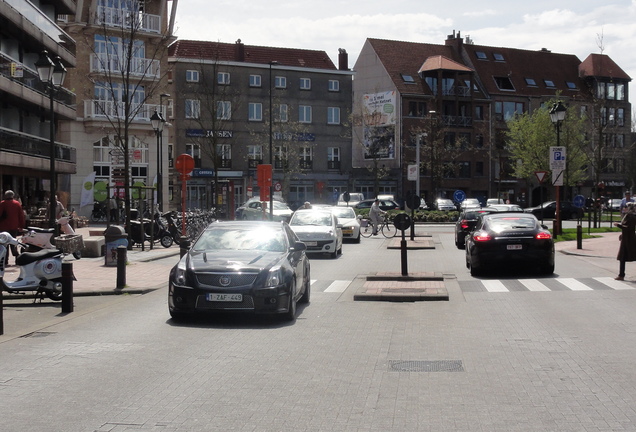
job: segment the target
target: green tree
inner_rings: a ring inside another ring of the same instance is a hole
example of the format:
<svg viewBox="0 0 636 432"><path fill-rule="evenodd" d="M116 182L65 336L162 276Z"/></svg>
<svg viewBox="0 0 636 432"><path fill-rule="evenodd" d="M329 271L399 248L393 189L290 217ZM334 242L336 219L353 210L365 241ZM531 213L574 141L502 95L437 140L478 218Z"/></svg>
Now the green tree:
<svg viewBox="0 0 636 432"><path fill-rule="evenodd" d="M557 101L551 100L541 108L529 113L521 114L508 121L508 128L506 148L514 162L514 173L516 177L531 179L536 171L550 171L549 161L550 147L557 145L556 128L550 118L549 109ZM578 113L578 107L570 106L567 111L565 120L561 123L559 145L566 148L566 168L563 181L565 186L574 186L579 182L587 178L586 170L585 168L589 161L586 151L587 147L587 142L585 138L585 121Z"/></svg>

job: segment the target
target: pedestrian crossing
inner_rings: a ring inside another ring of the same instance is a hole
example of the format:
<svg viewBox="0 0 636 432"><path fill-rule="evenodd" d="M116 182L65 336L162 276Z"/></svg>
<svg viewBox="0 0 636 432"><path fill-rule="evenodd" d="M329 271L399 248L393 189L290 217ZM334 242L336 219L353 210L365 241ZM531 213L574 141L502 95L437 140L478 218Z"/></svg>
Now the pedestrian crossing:
<svg viewBox="0 0 636 432"><path fill-rule="evenodd" d="M343 293L352 282L352 280L311 280L311 285L312 291L324 292L329 293Z"/></svg>
<svg viewBox="0 0 636 432"><path fill-rule="evenodd" d="M552 278L538 279L480 280L475 279L467 281L459 281L460 288L465 292L484 292L499 293L525 291L539 292L554 291L589 291L612 290L631 290L636 289L636 285L629 282L617 281L612 277L595 277L591 278Z"/></svg>

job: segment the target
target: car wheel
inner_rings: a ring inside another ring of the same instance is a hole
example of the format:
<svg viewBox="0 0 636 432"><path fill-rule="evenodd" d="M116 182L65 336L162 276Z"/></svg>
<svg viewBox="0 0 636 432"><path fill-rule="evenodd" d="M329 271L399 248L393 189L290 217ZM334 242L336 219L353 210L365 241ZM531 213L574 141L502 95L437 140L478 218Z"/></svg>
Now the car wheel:
<svg viewBox="0 0 636 432"><path fill-rule="evenodd" d="M555 267L554 263L550 264L545 264L542 269L543 270L542 273L546 275L552 275L554 272Z"/></svg>
<svg viewBox="0 0 636 432"><path fill-rule="evenodd" d="M311 283L309 269L306 269L303 283L304 285L304 291L303 295L300 300L300 303L305 304L309 303L310 299Z"/></svg>
<svg viewBox="0 0 636 432"><path fill-rule="evenodd" d="M482 274L483 273L482 269L471 264L470 267L470 272L471 276L478 276Z"/></svg>
<svg viewBox="0 0 636 432"><path fill-rule="evenodd" d="M288 310L285 314L284 316L286 321L294 321L296 318L296 301L294 297L295 288L293 285L291 291L290 289L289 301Z"/></svg>
<svg viewBox="0 0 636 432"><path fill-rule="evenodd" d="M357 237L357 238L354 239L355 244L356 243L360 243L361 239L361 234L359 233Z"/></svg>

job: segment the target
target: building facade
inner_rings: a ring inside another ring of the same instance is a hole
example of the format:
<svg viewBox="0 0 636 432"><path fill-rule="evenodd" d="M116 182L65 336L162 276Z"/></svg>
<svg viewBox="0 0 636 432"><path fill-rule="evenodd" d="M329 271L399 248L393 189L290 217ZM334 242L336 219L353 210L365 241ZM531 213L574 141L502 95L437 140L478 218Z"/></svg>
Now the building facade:
<svg viewBox="0 0 636 432"><path fill-rule="evenodd" d="M2 22L0 29L0 97L2 104L0 111L0 187L3 192L11 188L18 194L30 216L36 215L39 208L46 207L50 188L50 164L51 158L50 133L51 119L53 118L55 141L54 148L56 183L60 200L65 204L69 203L70 177L76 170L76 153L69 140L60 136L57 127L61 121L75 119L75 93L66 89L73 88L65 82L64 87L53 92L53 117L51 117L49 92L43 83L39 80L35 65L41 52L46 49L50 58L60 57L62 63L70 70L76 65L76 41L60 28L58 19L67 14L75 13L76 2L69 0L44 0L29 2L21 0L0 0L0 15Z"/></svg>
<svg viewBox="0 0 636 432"><path fill-rule="evenodd" d="M252 196L258 196L257 168L259 164L272 164L275 192L292 205L306 201L319 202L334 202L334 195L350 188L351 145L349 116L351 112L352 73L348 68L346 51L340 50L339 67L335 66L324 51L244 45L240 40L233 44L180 40L170 46L170 56L172 91L179 98L174 98L168 116L174 127L170 153L171 160L184 152L194 157L195 169L187 183L187 208L218 208L220 217L231 217L235 208ZM173 170L170 181L174 207L180 207L181 179Z"/></svg>
<svg viewBox="0 0 636 432"><path fill-rule="evenodd" d="M598 193L595 183L605 183L619 190L630 185L626 168L631 157L629 139L631 107L628 101L628 83L631 79L606 55L592 55L582 62L574 55L553 53L545 49L537 51L475 45L470 39L454 33L441 45L371 39L367 40L355 65L354 98L354 116L359 120L353 131L353 165L357 180L355 191L368 192L372 183L374 193L393 193L400 198L416 192L429 203L438 197L453 198L454 191L461 190L469 197L480 198L497 197L524 205L537 204L540 196L548 197L546 186L531 178L516 178L513 173L516 161L510 160L506 147L508 121L518 114L531 113L556 97L568 104L578 104L598 127L591 126L589 138L592 147L597 148L594 140L601 141L603 163L588 167L588 177L601 180L578 183L571 192L588 196ZM409 175L409 167L417 163L419 150L419 173Z"/></svg>
<svg viewBox="0 0 636 432"><path fill-rule="evenodd" d="M76 54L77 66L67 77L68 85L77 94L77 115L70 121L62 122L60 134L77 148L77 173L71 178L71 203L81 215L88 216L94 203L81 202L85 182L94 183L94 200L104 202L110 196L125 198L124 182L131 185L130 194L131 206L138 208L157 201L152 189L158 172L167 172L167 163L161 164L161 156L167 143L169 130L163 131L161 140L151 125L150 119L155 112L164 113L167 90L167 46L174 41L173 30L177 2L166 0L156 1L134 0L78 0L76 13L66 17L63 27L77 42ZM164 203L168 193L164 188Z"/></svg>

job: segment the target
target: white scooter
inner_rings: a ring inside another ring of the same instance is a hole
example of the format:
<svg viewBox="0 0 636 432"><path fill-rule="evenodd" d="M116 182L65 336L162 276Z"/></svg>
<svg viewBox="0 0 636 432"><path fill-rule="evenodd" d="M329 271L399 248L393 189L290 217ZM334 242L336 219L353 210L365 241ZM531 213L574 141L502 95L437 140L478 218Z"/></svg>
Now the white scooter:
<svg viewBox="0 0 636 432"><path fill-rule="evenodd" d="M50 228L28 227L20 240L26 246L26 250L30 252L37 251L44 249L61 249L60 245L57 246L53 244L54 229ZM61 226L61 233L68 235L75 235L75 232L70 224L70 219L68 216L64 216L55 221ZM71 253L77 259L81 259L81 250L82 240L80 235L78 238L79 244L72 250L66 251L64 252Z"/></svg>
<svg viewBox="0 0 636 432"><path fill-rule="evenodd" d="M56 249L43 249L37 252L22 252L16 259L16 264L20 267L20 272L17 278L11 282L4 279L5 267L5 257L8 252L9 245L13 245L23 247L24 245L7 232L0 232L0 283L2 290L11 293L23 293L29 291L36 291L37 294L43 294L52 300L62 300L62 262L64 253L60 250Z"/></svg>

